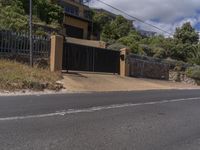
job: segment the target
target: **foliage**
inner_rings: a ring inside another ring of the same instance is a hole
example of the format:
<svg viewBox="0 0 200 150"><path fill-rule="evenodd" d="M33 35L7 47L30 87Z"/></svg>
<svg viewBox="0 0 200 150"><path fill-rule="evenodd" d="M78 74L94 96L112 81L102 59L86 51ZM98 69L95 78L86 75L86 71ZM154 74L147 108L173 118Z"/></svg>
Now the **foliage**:
<svg viewBox="0 0 200 150"><path fill-rule="evenodd" d="M35 13L35 15L43 21L44 21L48 24L55 22L61 22L61 21L63 18L62 7L58 5L58 4L51 0L35 0L35 5L34 7L36 15Z"/></svg>
<svg viewBox="0 0 200 150"><path fill-rule="evenodd" d="M7 29L11 29L15 31L24 30L26 30L28 25L28 18L23 9L22 8L22 3L18 2L17 4L15 1L13 1L8 4L10 5L3 5L6 3L0 3L0 28Z"/></svg>
<svg viewBox="0 0 200 150"><path fill-rule="evenodd" d="M200 81L200 67L198 66L194 66L196 67L191 67L187 69L186 74L187 76L196 80Z"/></svg>
<svg viewBox="0 0 200 150"><path fill-rule="evenodd" d="M131 29L131 24L128 20L121 16L117 16L115 20L111 21L111 23L107 24L103 27L102 33L101 37L102 35L102 40L107 41L110 39L112 39L116 40L120 39L120 38L128 35Z"/></svg>
<svg viewBox="0 0 200 150"><path fill-rule="evenodd" d="M191 62L189 63L200 65L200 44L199 44L194 48L193 52L192 50L189 59L188 57L188 62Z"/></svg>
<svg viewBox="0 0 200 150"><path fill-rule="evenodd" d="M190 58L191 53L196 50L194 49L196 48L195 45L192 45L188 43L182 44L184 43L177 43L179 44L175 45L173 53L173 58L179 60L181 60L187 62L188 58L189 56Z"/></svg>
<svg viewBox="0 0 200 150"><path fill-rule="evenodd" d="M136 31L132 30L131 30L128 35L123 37L118 40L119 43L123 43L122 44L127 46L131 49L133 53L137 53L138 51L139 46L139 42L142 38Z"/></svg>
<svg viewBox="0 0 200 150"><path fill-rule="evenodd" d="M180 42L184 44L186 43L193 44L197 44L199 40L199 36L197 32L195 32L195 29L191 26L190 22L186 22L181 28L177 28L175 34L174 33L174 38L178 40Z"/></svg>
<svg viewBox="0 0 200 150"><path fill-rule="evenodd" d="M94 32L93 30L94 33L101 32L102 32L104 26L110 23L113 19L114 18L112 18L105 13L103 11L102 13L98 12L98 13L94 11L93 14L93 20Z"/></svg>
<svg viewBox="0 0 200 150"><path fill-rule="evenodd" d="M22 30L27 30L28 28L28 23L29 5L29 1L27 0L1 0L0 3L0 28L10 29L19 31ZM57 0L33 0L33 22L38 23L53 24L56 28L63 18L62 7L57 4Z"/></svg>
<svg viewBox="0 0 200 150"><path fill-rule="evenodd" d="M48 24L52 23L50 22L56 22L54 21L58 22L63 18L62 11L62 7L57 4L58 0L33 0L33 15L37 16L40 20L46 22ZM29 12L29 1L25 0L17 0L19 1L23 4L23 8L27 15Z"/></svg>

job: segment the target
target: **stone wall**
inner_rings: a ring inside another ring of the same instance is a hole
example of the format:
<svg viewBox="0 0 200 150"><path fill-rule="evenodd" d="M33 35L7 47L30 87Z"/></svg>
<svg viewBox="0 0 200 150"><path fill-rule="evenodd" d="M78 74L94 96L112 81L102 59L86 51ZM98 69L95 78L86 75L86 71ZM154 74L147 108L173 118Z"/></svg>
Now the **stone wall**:
<svg viewBox="0 0 200 150"><path fill-rule="evenodd" d="M130 71L130 76L136 77L147 78L157 79L168 80L169 78L169 65L166 64L153 61L144 60L132 57L130 57L128 63L129 63Z"/></svg>
<svg viewBox="0 0 200 150"><path fill-rule="evenodd" d="M177 71L170 71L169 74L169 80L171 81L185 83L186 84L197 85L197 82L193 79L186 76L185 72Z"/></svg>

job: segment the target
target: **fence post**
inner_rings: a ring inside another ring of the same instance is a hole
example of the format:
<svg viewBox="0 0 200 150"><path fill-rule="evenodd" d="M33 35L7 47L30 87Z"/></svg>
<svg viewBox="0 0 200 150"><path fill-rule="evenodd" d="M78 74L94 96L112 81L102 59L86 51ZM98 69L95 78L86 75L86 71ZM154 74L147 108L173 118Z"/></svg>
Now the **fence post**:
<svg viewBox="0 0 200 150"><path fill-rule="evenodd" d="M63 36L58 35L55 35L51 36L51 45L50 60L50 70L53 72L58 71L62 71L62 64L63 48Z"/></svg>
<svg viewBox="0 0 200 150"><path fill-rule="evenodd" d="M129 76L130 75L130 71L129 67L130 67L127 60L127 56L129 55L130 51L130 49L124 48L122 49L120 49L120 76Z"/></svg>

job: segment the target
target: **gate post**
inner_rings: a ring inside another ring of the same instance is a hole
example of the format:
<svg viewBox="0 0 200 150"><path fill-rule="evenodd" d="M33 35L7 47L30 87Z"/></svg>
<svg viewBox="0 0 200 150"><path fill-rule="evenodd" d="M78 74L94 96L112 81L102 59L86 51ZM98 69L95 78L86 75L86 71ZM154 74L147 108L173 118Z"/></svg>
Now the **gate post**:
<svg viewBox="0 0 200 150"><path fill-rule="evenodd" d="M62 64L63 48L63 43L64 45L63 41L63 39L64 41L63 36L58 35L55 35L51 36L51 45L50 60L50 69L52 72L59 71L61 72L62 70Z"/></svg>
<svg viewBox="0 0 200 150"><path fill-rule="evenodd" d="M122 77L129 76L130 75L129 68L129 64L127 60L127 56L129 55L130 51L130 49L126 48L122 48L124 49L120 49L120 76L124 76Z"/></svg>

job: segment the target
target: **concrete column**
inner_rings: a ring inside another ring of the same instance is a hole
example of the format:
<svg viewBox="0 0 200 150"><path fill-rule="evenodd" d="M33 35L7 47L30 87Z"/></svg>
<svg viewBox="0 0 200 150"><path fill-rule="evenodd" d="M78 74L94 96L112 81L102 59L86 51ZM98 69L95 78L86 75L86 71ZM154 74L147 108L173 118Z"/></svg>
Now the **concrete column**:
<svg viewBox="0 0 200 150"><path fill-rule="evenodd" d="M51 36L51 46L50 61L50 69L52 72L61 71L62 71L62 64L63 48L63 36L58 35L55 35Z"/></svg>
<svg viewBox="0 0 200 150"><path fill-rule="evenodd" d="M129 76L130 75L129 70L129 65L127 61L127 56L129 55L130 51L130 49L124 48L120 50L120 75L123 76Z"/></svg>

